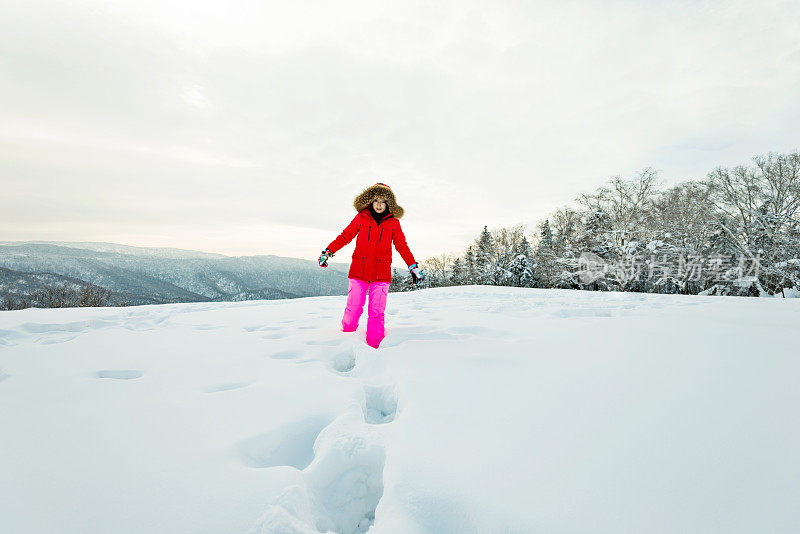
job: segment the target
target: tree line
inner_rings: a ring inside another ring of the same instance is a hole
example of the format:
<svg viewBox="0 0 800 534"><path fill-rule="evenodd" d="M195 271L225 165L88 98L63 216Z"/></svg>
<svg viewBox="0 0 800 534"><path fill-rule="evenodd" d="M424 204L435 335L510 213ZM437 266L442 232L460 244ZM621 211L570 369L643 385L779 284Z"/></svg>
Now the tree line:
<svg viewBox="0 0 800 534"><path fill-rule="evenodd" d="M91 284L80 285L61 284L45 285L29 294L15 295L5 295L0 302L0 310L16 310L30 308L56 308L81 307L124 306L124 302L112 302L113 295L112 290Z"/></svg>
<svg viewBox="0 0 800 534"><path fill-rule="evenodd" d="M478 284L522 287L719 295L783 295L787 289L800 290L800 152L755 156L748 165L715 168L702 180L692 180L662 188L656 170L648 167L627 178L615 176L596 191L576 197L576 205L556 209L527 236L524 224L483 231L459 254L444 253L421 262L427 274L426 287ZM392 290L411 290L401 275Z"/></svg>

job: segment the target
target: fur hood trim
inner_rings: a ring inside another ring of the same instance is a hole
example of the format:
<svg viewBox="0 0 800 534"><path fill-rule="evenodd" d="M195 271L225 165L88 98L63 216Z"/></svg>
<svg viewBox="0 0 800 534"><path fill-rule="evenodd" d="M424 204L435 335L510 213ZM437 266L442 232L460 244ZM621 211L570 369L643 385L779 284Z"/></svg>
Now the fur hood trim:
<svg viewBox="0 0 800 534"><path fill-rule="evenodd" d="M399 219L404 215L404 210L397 202L394 193L387 185L380 183L376 183L366 189L355 198L353 204L355 209L359 212L368 207L375 197L381 196L386 199L389 211L395 218Z"/></svg>

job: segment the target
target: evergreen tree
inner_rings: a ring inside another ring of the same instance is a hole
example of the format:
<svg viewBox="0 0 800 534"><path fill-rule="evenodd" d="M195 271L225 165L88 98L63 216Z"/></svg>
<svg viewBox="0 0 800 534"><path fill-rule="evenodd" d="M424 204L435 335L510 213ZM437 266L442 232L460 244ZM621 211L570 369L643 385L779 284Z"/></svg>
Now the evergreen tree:
<svg viewBox="0 0 800 534"><path fill-rule="evenodd" d="M552 251L554 248L554 242L551 228L548 219L545 220L542 226L541 235L541 239L539 245L541 247L546 247Z"/></svg>
<svg viewBox="0 0 800 534"><path fill-rule="evenodd" d="M567 222L563 232L559 232L554 245L554 250L556 254L562 257L571 257L573 252L572 242L575 231L574 222L570 220Z"/></svg>
<svg viewBox="0 0 800 534"><path fill-rule="evenodd" d="M528 240L524 235L521 241L514 251L514 258L509 266L509 270L512 276L511 284L518 287L532 287L534 282L533 271L532 252Z"/></svg>
<svg viewBox="0 0 800 534"><path fill-rule="evenodd" d="M554 288L556 268L556 255L553 248L554 242L551 228L549 224L549 220L546 219L541 225L540 234L540 239L535 252L534 256L536 268L534 276L538 281L540 287Z"/></svg>
<svg viewBox="0 0 800 534"><path fill-rule="evenodd" d="M466 253L465 261L466 267L466 271L464 274L464 283L468 285L475 283L476 277L476 264L473 250L473 246L469 246Z"/></svg>
<svg viewBox="0 0 800 534"><path fill-rule="evenodd" d="M614 260L614 237L612 222L610 216L601 209L595 209L590 211L585 215L582 227L577 234L575 241L578 248L575 252L576 255L581 256L586 253L593 257L598 257L601 261L612 264ZM615 286L613 275L606 274L587 284L580 284L580 287L595 290L608 290Z"/></svg>
<svg viewBox="0 0 800 534"><path fill-rule="evenodd" d="M582 249L581 252L590 252L606 260L612 260L614 247L612 222L608 214L601 210L594 210L587 215L582 234L579 239L579 243Z"/></svg>
<svg viewBox="0 0 800 534"><path fill-rule="evenodd" d="M476 283L488 285L492 283L494 271L494 261L495 251L494 242L491 235L486 226L485 226L478 239L475 257Z"/></svg>
<svg viewBox="0 0 800 534"><path fill-rule="evenodd" d="M528 241L526 237L523 236L518 248L517 253L522 254L530 259L532 256L532 250Z"/></svg>
<svg viewBox="0 0 800 534"><path fill-rule="evenodd" d="M463 285L464 281L465 269L461 259L457 257L454 261L452 267L452 271L450 281L452 285Z"/></svg>

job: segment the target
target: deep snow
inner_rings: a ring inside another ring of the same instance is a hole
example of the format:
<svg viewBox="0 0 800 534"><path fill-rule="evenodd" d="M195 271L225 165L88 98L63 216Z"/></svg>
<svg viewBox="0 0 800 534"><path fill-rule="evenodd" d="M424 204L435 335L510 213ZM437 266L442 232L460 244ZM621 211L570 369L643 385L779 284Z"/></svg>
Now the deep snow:
<svg viewBox="0 0 800 534"><path fill-rule="evenodd" d="M386 338L378 351L364 344L365 316L357 333L339 331L345 297L91 309L27 310L0 313L0 533L147 533L316 532L426 533L515 532L568 533L797 533L800 529L800 456L798 328L799 300L605 293L468 286L389 294Z"/></svg>

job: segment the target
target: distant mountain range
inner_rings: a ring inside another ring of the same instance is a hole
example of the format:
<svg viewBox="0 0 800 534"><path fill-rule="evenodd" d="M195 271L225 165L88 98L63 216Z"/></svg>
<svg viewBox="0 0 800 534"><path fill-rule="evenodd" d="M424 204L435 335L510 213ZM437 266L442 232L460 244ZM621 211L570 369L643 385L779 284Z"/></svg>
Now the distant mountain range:
<svg viewBox="0 0 800 534"><path fill-rule="evenodd" d="M46 285L68 284L73 286L89 283L112 290L114 297L111 302L124 301L130 305L184 302L276 299L328 295L345 295L347 290L347 266L333 264L322 270L314 261L270 255L233 257L190 250L135 247L109 243L79 242L37 242L0 242L0 297L25 295Z"/></svg>

